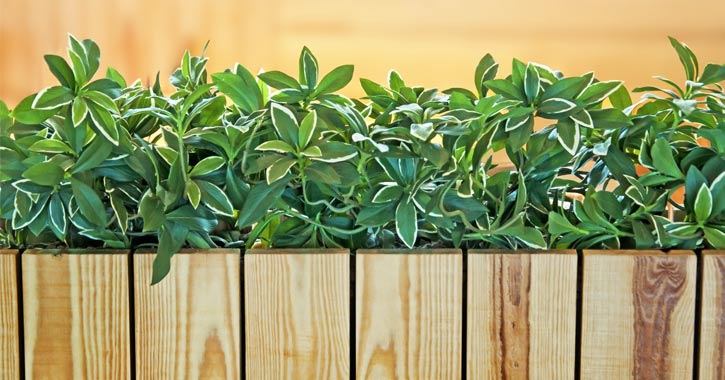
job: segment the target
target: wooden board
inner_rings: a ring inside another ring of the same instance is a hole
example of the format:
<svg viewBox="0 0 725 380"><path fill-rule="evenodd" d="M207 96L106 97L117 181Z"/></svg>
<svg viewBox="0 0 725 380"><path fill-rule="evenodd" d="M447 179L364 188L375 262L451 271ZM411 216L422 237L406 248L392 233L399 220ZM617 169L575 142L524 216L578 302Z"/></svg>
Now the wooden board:
<svg viewBox="0 0 725 380"><path fill-rule="evenodd" d="M248 379L286 379L324 380L348 379L350 370L349 337L350 310L349 251L324 250L325 254L309 250L254 250L246 254L244 259L246 343L246 374Z"/></svg>
<svg viewBox="0 0 725 380"><path fill-rule="evenodd" d="M467 356L467 373L469 379L574 379L576 323L577 258L576 251L548 252L544 253L487 251L469 251L468 261Z"/></svg>
<svg viewBox="0 0 725 380"><path fill-rule="evenodd" d="M703 380L720 380L725 379L725 251L704 251L702 257L702 281L700 343L699 378Z"/></svg>
<svg viewBox="0 0 725 380"><path fill-rule="evenodd" d="M358 379L372 380L383 379L451 380L461 378L462 343L462 254L458 250L412 251L358 251L356 261L356 374Z"/></svg>
<svg viewBox="0 0 725 380"><path fill-rule="evenodd" d="M7 380L20 380L20 374L19 335L17 265L17 251L5 250L0 250L0 379Z"/></svg>
<svg viewBox="0 0 725 380"><path fill-rule="evenodd" d="M137 380L196 379L240 379L241 359L240 255L238 250L226 249L199 251L183 251L172 258L172 267L168 277L156 285L150 286L154 253L134 253L134 280L136 363L136 376Z"/></svg>
<svg viewBox="0 0 725 380"><path fill-rule="evenodd" d="M687 251L672 251L667 254L656 251L584 251L581 368L581 378L586 379L690 379L693 374L696 274L696 255Z"/></svg>
<svg viewBox="0 0 725 380"><path fill-rule="evenodd" d="M103 380L130 379L129 285L128 280L128 253L117 252L105 254L95 253L77 253L53 255L59 251L38 251L33 250L22 253L25 362L26 379L74 379Z"/></svg>

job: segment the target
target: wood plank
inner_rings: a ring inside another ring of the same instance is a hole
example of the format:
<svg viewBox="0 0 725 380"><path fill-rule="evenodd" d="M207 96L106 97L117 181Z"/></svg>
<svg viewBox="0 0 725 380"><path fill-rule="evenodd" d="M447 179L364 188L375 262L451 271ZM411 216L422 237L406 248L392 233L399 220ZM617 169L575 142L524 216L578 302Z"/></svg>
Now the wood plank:
<svg viewBox="0 0 725 380"><path fill-rule="evenodd" d="M690 379L693 374L695 296L696 286L696 256L690 251L671 251L667 253L651 251L584 251L581 368L581 377L588 379Z"/></svg>
<svg viewBox="0 0 725 380"><path fill-rule="evenodd" d="M0 379L7 380L20 380L20 374L19 331L18 304L17 263L17 258L18 252L13 250L0 250Z"/></svg>
<svg viewBox="0 0 725 380"><path fill-rule="evenodd" d="M244 258L246 342L246 374L248 379L348 379L350 370L349 355L350 298L349 251L325 250L323 254L313 250L251 250Z"/></svg>
<svg viewBox="0 0 725 380"><path fill-rule="evenodd" d="M357 349L356 372L358 379L432 379L461 379L462 328L462 254L459 250L407 251L372 251L360 250L356 256L356 345Z"/></svg>
<svg viewBox="0 0 725 380"><path fill-rule="evenodd" d="M471 379L574 379L576 321L577 256L575 251L524 252L480 251L471 250L468 257L467 360L467 375Z"/></svg>
<svg viewBox="0 0 725 380"><path fill-rule="evenodd" d="M240 253L234 249L217 249L201 251L184 250L173 257L169 276L156 285L150 286L154 253L134 253L134 283L136 355L136 378L140 380L191 379L239 379L241 358Z"/></svg>
<svg viewBox="0 0 725 380"><path fill-rule="evenodd" d="M725 379L725 251L703 251L702 258L702 284L700 338L699 378L703 380L720 380Z"/></svg>
<svg viewBox="0 0 725 380"><path fill-rule="evenodd" d="M128 280L128 253L119 251L100 253L49 250L45 251L32 250L22 253L22 267L24 318L25 367L26 379L109 379L130 379L129 285Z"/></svg>

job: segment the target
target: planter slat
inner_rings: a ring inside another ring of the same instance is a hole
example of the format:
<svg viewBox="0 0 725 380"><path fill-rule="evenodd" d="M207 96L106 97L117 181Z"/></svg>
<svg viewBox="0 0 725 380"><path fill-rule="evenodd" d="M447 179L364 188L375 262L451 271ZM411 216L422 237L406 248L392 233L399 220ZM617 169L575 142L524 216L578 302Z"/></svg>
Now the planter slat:
<svg viewBox="0 0 725 380"><path fill-rule="evenodd" d="M136 378L140 380L193 379L240 379L241 348L240 263L238 250L220 250L202 251L197 254L190 250L184 250L173 257L169 276L156 285L150 286L154 253L134 253L134 287L136 362Z"/></svg>
<svg viewBox="0 0 725 380"><path fill-rule="evenodd" d="M327 251L322 254L307 250L258 250L245 254L244 265L245 277L246 373L248 379L343 379L349 377L349 332L350 314L349 251Z"/></svg>
<svg viewBox="0 0 725 380"><path fill-rule="evenodd" d="M25 359L26 379L130 379L129 293L128 274L128 253L86 253L53 255L45 251L31 251L22 253Z"/></svg>
<svg viewBox="0 0 725 380"><path fill-rule="evenodd" d="M702 257L702 272L703 280L701 303L700 347L699 376L701 380L718 380L725 379L725 251L710 252L704 251Z"/></svg>
<svg viewBox="0 0 725 380"><path fill-rule="evenodd" d="M575 251L531 253L480 251L470 251L468 258L467 372L470 379L574 379L576 319L577 256Z"/></svg>
<svg viewBox="0 0 725 380"><path fill-rule="evenodd" d="M356 345L357 349L356 374L359 379L461 379L462 327L462 255L460 251L435 250L412 252L358 251L356 259Z"/></svg>
<svg viewBox="0 0 725 380"><path fill-rule="evenodd" d="M15 380L19 380L20 376L19 369L19 347L18 304L17 263L17 251L5 250L0 250L0 379Z"/></svg>
<svg viewBox="0 0 725 380"><path fill-rule="evenodd" d="M588 379L692 379L696 278L696 257L692 252L676 251L665 253L654 251L584 251L581 368L581 377Z"/></svg>

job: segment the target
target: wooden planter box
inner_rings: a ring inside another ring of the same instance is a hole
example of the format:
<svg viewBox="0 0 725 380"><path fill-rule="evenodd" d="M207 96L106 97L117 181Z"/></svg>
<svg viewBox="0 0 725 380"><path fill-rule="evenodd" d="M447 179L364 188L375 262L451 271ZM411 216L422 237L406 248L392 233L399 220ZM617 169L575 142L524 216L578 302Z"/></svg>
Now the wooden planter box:
<svg viewBox="0 0 725 380"><path fill-rule="evenodd" d="M104 252L88 253L30 250L19 255L13 251L0 251L0 379L33 379L186 379L240 379L245 372L248 379L385 379L389 378L436 379L488 379L519 378L572 379L578 374L585 379L653 378L662 379L690 379L697 371L700 379L722 379L725 371L725 252L704 252L699 259L693 252L625 251L585 251L582 256L570 251L539 252L432 250L406 251L359 251L352 256L347 250L255 250L245 253L241 267L239 250L184 251L174 257L170 274L160 285L149 287L153 253ZM695 319L699 318L699 361L695 362ZM695 299L698 280L701 287L699 311Z"/></svg>

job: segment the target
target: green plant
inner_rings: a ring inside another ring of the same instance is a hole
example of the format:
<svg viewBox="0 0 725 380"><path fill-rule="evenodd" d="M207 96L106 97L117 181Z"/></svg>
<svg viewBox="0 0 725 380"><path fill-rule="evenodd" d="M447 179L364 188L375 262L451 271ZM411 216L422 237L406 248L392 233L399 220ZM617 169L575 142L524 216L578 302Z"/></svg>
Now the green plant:
<svg viewBox="0 0 725 380"><path fill-rule="evenodd" d="M662 77L668 88L646 87L644 99L634 104L620 81L600 81L591 73L569 77L540 64L513 61L511 76L497 78L499 64L488 54L479 62L474 74L474 91L458 88L442 90L408 85L397 71L390 71L386 84L360 79L366 97L354 100L338 93L353 79L353 65L342 65L321 76L319 62L308 48L302 49L296 76L272 70L256 76L240 65L209 76L206 57L185 53L170 79L174 92L164 96L159 78L148 88L137 81L130 84L115 70L108 68L105 78L92 80L99 66L99 48L91 41L69 38L69 65L62 57L46 56L47 64L60 83L25 98L12 110L0 102L0 236L6 246L61 244L76 247L100 245L117 248L157 247L152 283L160 281L168 272L173 254L183 247L332 247L357 248L389 247L548 248L725 248L725 92L720 84L725 78L725 65L707 65L701 73L696 59L688 47L671 38L687 74L684 88ZM510 164L493 163L495 152L505 152Z"/></svg>

